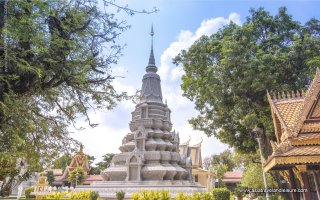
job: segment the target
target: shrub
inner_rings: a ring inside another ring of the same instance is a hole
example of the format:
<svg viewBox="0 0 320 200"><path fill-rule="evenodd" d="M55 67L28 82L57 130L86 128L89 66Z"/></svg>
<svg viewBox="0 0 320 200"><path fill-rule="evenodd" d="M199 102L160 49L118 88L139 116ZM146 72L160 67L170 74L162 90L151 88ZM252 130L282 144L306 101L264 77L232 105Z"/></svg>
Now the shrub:
<svg viewBox="0 0 320 200"><path fill-rule="evenodd" d="M123 191L118 191L120 192L116 192L116 196L117 200L123 200L125 196L125 192Z"/></svg>
<svg viewBox="0 0 320 200"><path fill-rule="evenodd" d="M229 200L230 198L230 191L228 189L224 188L216 188L212 190L213 199L220 200Z"/></svg>
<svg viewBox="0 0 320 200"><path fill-rule="evenodd" d="M132 196L132 200L140 200L140 194L138 193L133 193Z"/></svg>
<svg viewBox="0 0 320 200"><path fill-rule="evenodd" d="M143 191L132 194L132 199L135 200L171 200L171 196L169 192L165 190L161 191Z"/></svg>
<svg viewBox="0 0 320 200"><path fill-rule="evenodd" d="M170 191L164 190L160 192L160 200L171 200L171 196L169 192Z"/></svg>
<svg viewBox="0 0 320 200"><path fill-rule="evenodd" d="M241 187L236 187L234 191L234 196L239 197L244 197L245 195L245 193Z"/></svg>
<svg viewBox="0 0 320 200"><path fill-rule="evenodd" d="M69 199L80 200L91 200L91 193L92 195L93 191L82 191L80 192L74 192L69 194Z"/></svg>
<svg viewBox="0 0 320 200"><path fill-rule="evenodd" d="M213 195L209 192L204 192L206 193L202 193L201 198L201 200L213 200Z"/></svg>
<svg viewBox="0 0 320 200"><path fill-rule="evenodd" d="M86 175L86 174L83 168L79 167L76 168L69 173L68 180L69 183L74 184L80 185L81 184L85 181Z"/></svg>
<svg viewBox="0 0 320 200"><path fill-rule="evenodd" d="M43 196L43 199L52 200L60 200L65 198L68 193L69 192L55 192L55 193Z"/></svg>
<svg viewBox="0 0 320 200"><path fill-rule="evenodd" d="M52 185L55 180L55 175L54 177L53 171L47 171L46 175L48 183L50 186L54 186Z"/></svg>
<svg viewBox="0 0 320 200"><path fill-rule="evenodd" d="M187 194L183 193L178 193L175 199L176 200L188 200L189 198L189 196Z"/></svg>
<svg viewBox="0 0 320 200"><path fill-rule="evenodd" d="M97 200L99 197L99 193L95 191L91 191L90 196L90 200Z"/></svg>
<svg viewBox="0 0 320 200"><path fill-rule="evenodd" d="M193 193L192 198L192 200L202 200L202 194L197 192L195 193Z"/></svg>
<svg viewBox="0 0 320 200"><path fill-rule="evenodd" d="M26 198L35 198L35 196L30 194L33 192L34 192L34 188L32 187L29 188L26 188L25 190L25 194Z"/></svg>

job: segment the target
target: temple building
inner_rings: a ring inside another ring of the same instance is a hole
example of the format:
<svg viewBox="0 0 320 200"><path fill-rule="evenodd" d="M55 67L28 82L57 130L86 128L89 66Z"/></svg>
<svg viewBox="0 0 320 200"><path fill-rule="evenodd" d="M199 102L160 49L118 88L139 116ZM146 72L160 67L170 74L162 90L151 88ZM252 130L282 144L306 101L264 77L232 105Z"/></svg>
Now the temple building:
<svg viewBox="0 0 320 200"><path fill-rule="evenodd" d="M234 191L235 188L239 185L240 185L243 177L243 172L241 171L227 171L224 175L222 181L229 190Z"/></svg>
<svg viewBox="0 0 320 200"><path fill-rule="evenodd" d="M54 180L53 185L56 186L60 186L69 185L68 181L68 177L70 173L71 172L76 168L83 168L86 174L86 178L83 184L88 185L92 183L92 182L101 181L103 180L101 176L99 175L88 175L90 168L88 160L87 155L83 153L83 148L81 144L80 149L72 159L70 163L66 168L64 171L61 169L50 169L45 171L52 171L54 176Z"/></svg>
<svg viewBox="0 0 320 200"><path fill-rule="evenodd" d="M153 50L153 37L154 33L152 27L151 32L152 39L151 50L148 63L146 67L146 73L143 77L140 99L132 113L132 119L129 124L130 132L123 139L120 148L121 153L115 155L112 160L111 166L103 171L101 175L104 181L95 182L87 186L79 186L76 190L93 190L99 192L101 197L111 198L115 198L115 192L123 190L126 194L129 198L132 193L146 189L151 190L167 190L174 196L180 192L192 193L205 191L205 187L203 187L199 184L194 182L192 174L192 162L190 156L187 154L180 156L179 151L179 142L180 144L179 134L172 130L171 115L171 111L167 104L163 102L160 77L157 73L158 69L156 65Z"/></svg>
<svg viewBox="0 0 320 200"><path fill-rule="evenodd" d="M279 94L268 94L268 99L271 109L274 126L276 140L271 142L273 153L269 156L264 165L264 171L266 172L275 170L280 172L290 188L298 191L290 193L293 200L303 199L306 200L320 200L319 182L320 156L320 75L319 68L312 82L306 92L290 92Z"/></svg>
<svg viewBox="0 0 320 200"><path fill-rule="evenodd" d="M203 168L202 163L203 163L201 149L202 140L197 144L193 145L189 145L191 138L186 142L185 143L181 143L179 147L180 149L180 155L183 157L189 155L191 156L192 166L192 173L194 181L201 184L202 186L206 187L208 191L212 190L214 188L215 178L215 174L212 172Z"/></svg>

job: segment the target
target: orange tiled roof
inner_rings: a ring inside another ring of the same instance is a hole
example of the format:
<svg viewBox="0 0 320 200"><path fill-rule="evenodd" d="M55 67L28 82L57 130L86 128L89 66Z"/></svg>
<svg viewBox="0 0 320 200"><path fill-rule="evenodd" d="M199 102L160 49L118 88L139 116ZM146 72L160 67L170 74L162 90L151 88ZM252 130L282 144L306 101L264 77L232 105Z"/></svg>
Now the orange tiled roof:
<svg viewBox="0 0 320 200"><path fill-rule="evenodd" d="M229 171L230 172L226 172L224 175L224 179L232 179L236 178L241 179L243 175L243 172L241 171L237 171L233 172Z"/></svg>
<svg viewBox="0 0 320 200"><path fill-rule="evenodd" d="M222 181L226 183L240 183L242 179L243 173L242 171L238 171L232 172L230 171L225 173Z"/></svg>
<svg viewBox="0 0 320 200"><path fill-rule="evenodd" d="M282 154L281 156L296 156L313 155L319 155L320 157L320 146L295 146L295 147L288 151Z"/></svg>
<svg viewBox="0 0 320 200"><path fill-rule="evenodd" d="M300 99L295 99L283 101L275 102L274 104L280 115L280 116L286 124L288 127L292 127L294 124L295 119L303 104L303 100L302 98Z"/></svg>

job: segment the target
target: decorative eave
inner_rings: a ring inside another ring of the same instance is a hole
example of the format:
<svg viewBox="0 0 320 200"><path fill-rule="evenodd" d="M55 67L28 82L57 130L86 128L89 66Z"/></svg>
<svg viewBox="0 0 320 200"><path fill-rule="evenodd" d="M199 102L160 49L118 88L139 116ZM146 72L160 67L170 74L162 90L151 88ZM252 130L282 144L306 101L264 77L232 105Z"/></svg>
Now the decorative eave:
<svg viewBox="0 0 320 200"><path fill-rule="evenodd" d="M290 139L290 141L291 145L295 146L299 146L314 145L320 145L320 133L312 133L310 134L299 134L299 136L298 137L294 137Z"/></svg>
<svg viewBox="0 0 320 200"><path fill-rule="evenodd" d="M287 165L291 165L310 164L320 164L320 155L314 155L308 156L304 155L298 156L294 155L296 156L274 156L268 159L268 160L264 165L264 169L263 167L264 172L269 172L267 171L271 170L276 167L279 167Z"/></svg>
<svg viewBox="0 0 320 200"><path fill-rule="evenodd" d="M264 171L267 171L266 172L275 168L282 168L289 167L288 165L312 164L320 164L320 146L316 145L317 146L292 146L290 141L286 141L287 145L281 144L280 144L276 147L280 149L274 149L274 146L271 142L274 152L267 160L264 164Z"/></svg>
<svg viewBox="0 0 320 200"><path fill-rule="evenodd" d="M283 141L292 135L292 133L287 124L280 113L278 109L275 105L275 101L277 101L280 99L273 99L271 95L270 95L268 91L267 92L267 96L268 100L271 110L273 120L275 131L276 133L280 132L282 132L281 134L281 138L278 138L278 135L276 134L277 140L280 141L278 142ZM284 129L284 131L278 130L278 128L275 116L273 115L276 115L278 120L280 121L281 125ZM284 94L283 97L285 96ZM280 95L279 96L280 98Z"/></svg>

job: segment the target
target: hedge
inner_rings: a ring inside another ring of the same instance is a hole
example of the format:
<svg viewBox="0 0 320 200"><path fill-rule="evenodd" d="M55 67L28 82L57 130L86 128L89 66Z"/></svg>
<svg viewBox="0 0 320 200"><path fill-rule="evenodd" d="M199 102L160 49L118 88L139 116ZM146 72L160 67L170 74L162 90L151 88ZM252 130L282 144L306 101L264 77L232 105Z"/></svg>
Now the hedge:
<svg viewBox="0 0 320 200"><path fill-rule="evenodd" d="M224 188L216 188L212 190L213 199L218 200L230 200L230 191L228 189Z"/></svg>

